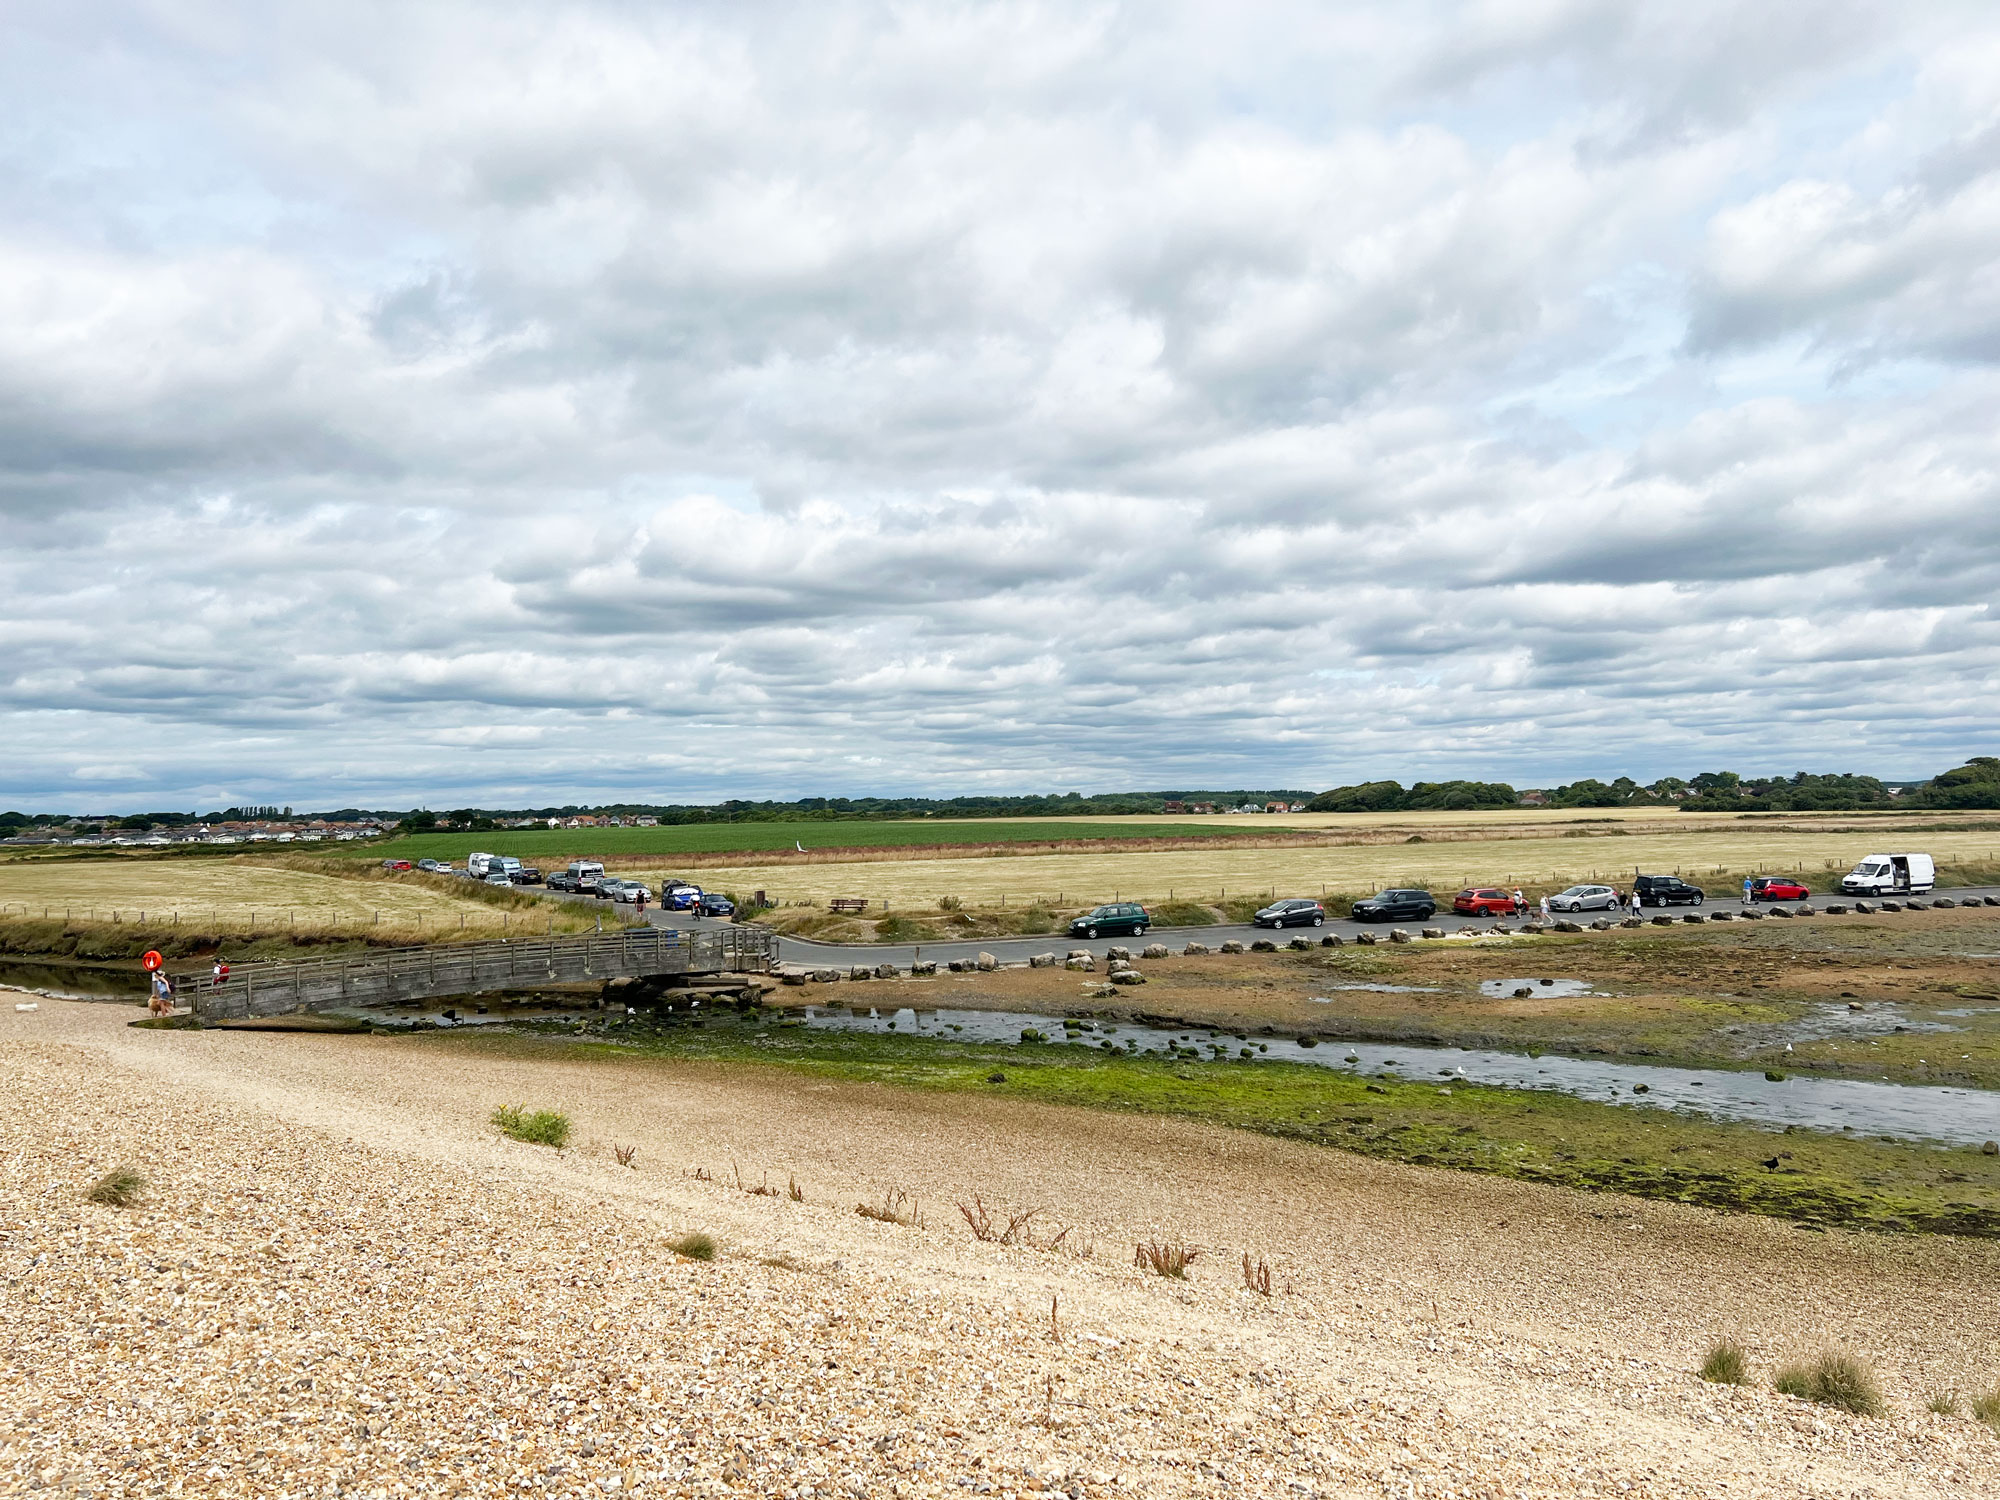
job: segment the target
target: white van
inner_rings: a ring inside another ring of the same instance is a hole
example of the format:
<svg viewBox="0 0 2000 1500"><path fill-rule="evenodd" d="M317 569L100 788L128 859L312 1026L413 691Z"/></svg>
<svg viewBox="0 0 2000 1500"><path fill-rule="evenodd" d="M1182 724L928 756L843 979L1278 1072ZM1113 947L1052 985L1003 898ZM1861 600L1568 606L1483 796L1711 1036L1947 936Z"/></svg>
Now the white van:
<svg viewBox="0 0 2000 1500"><path fill-rule="evenodd" d="M473 852L467 857L466 874L477 880L483 880L493 869L499 857L489 853Z"/></svg>
<svg viewBox="0 0 2000 1500"><path fill-rule="evenodd" d="M1906 895L1932 891L1935 881L1935 866L1932 857L1923 853L1870 854L1840 881L1841 893L1853 895Z"/></svg>

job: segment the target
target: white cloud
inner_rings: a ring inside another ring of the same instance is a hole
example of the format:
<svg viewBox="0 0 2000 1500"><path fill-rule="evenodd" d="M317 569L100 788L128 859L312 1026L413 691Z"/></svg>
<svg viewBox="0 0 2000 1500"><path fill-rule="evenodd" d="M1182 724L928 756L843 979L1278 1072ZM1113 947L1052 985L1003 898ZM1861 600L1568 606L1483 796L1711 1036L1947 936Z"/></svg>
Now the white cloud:
<svg viewBox="0 0 2000 1500"><path fill-rule="evenodd" d="M668 797L906 788L1329 783L1364 775L1684 771L1691 760L1913 769L1988 745L2000 659L1994 398L1995 73L2000 27L1982 8L1944 4L1903 20L1864 5L1437 4L1398 6L559 7L129 8L85 23L55 6L30 12L12 65L0 258L0 702L11 750L0 801L67 803L82 764L143 772L169 801L214 785L293 804L609 794Z"/></svg>

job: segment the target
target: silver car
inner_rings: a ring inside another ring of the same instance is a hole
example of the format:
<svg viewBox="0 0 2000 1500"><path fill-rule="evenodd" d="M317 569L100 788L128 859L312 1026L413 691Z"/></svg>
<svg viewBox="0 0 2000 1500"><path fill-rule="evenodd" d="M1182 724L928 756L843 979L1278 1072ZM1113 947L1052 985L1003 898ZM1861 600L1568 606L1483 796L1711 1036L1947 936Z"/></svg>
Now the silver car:
<svg viewBox="0 0 2000 1500"><path fill-rule="evenodd" d="M1578 912L1595 909L1618 910L1621 904L1618 893L1608 885L1582 884L1572 886L1550 898L1550 908L1555 911Z"/></svg>

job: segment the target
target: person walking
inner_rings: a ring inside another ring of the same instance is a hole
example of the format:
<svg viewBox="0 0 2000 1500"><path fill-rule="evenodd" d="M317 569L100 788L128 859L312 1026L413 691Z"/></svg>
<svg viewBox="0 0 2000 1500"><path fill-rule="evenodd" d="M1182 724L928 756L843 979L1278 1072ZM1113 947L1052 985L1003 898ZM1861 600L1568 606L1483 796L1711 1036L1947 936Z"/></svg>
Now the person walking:
<svg viewBox="0 0 2000 1500"><path fill-rule="evenodd" d="M1630 914L1635 919L1642 919L1642 903L1639 891L1635 886L1630 898Z"/></svg>
<svg viewBox="0 0 2000 1500"><path fill-rule="evenodd" d="M1752 878L1746 874L1743 883L1743 903L1746 907L1754 903L1754 891Z"/></svg>
<svg viewBox="0 0 2000 1500"><path fill-rule="evenodd" d="M220 987L226 982L229 971L229 966L219 955L214 964L212 972L212 983L214 987Z"/></svg>
<svg viewBox="0 0 2000 1500"><path fill-rule="evenodd" d="M1515 915L1525 914L1528 909L1528 903L1523 892L1520 888L1516 888L1513 893L1513 904Z"/></svg>
<svg viewBox="0 0 2000 1500"><path fill-rule="evenodd" d="M173 1008L171 987L164 970L155 970L151 979L151 993L149 1001L149 1013L155 1017L162 1017L171 1015Z"/></svg>
<svg viewBox="0 0 2000 1500"><path fill-rule="evenodd" d="M1539 911L1540 919L1543 923L1547 923L1551 916L1550 897L1544 893L1539 900Z"/></svg>

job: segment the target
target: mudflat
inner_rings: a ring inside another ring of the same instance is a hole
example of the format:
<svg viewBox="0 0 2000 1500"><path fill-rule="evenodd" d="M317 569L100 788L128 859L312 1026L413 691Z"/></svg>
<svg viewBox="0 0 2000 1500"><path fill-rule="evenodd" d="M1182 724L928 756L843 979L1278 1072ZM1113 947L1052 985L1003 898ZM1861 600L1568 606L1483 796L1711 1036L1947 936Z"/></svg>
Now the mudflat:
<svg viewBox="0 0 2000 1500"><path fill-rule="evenodd" d="M769 1068L606 1054L537 1038L132 1031L127 1007L43 1000L36 1012L0 1012L6 1174L0 1193L11 1295L0 1302L8 1378L0 1475L73 1493L961 1495L1974 1495L2000 1493L2000 1442L1981 1423L1926 1411L1931 1393L1983 1394L2000 1376L1999 1246L1983 1241L1800 1231L1781 1222L1386 1162L1197 1122L827 1080ZM1693 1375L1711 1341L1738 1335L1760 1380L1782 1359L1837 1341L1874 1363L1890 1413L1871 1419ZM566 1111L576 1129L564 1151L505 1140L488 1118L508 1103ZM977 1242L956 1205L977 1195L997 1219L1037 1209L1014 1246ZM1201 1252L1182 1282L1134 1266L1135 1242L1183 1243ZM92 1182L123 1165L149 1182L129 1208L87 1202ZM720 1242L715 1262L682 1259L667 1244L694 1230ZM859 1216L899 1191L922 1227ZM1270 1267L1269 1297L1244 1287L1243 1257Z"/></svg>

